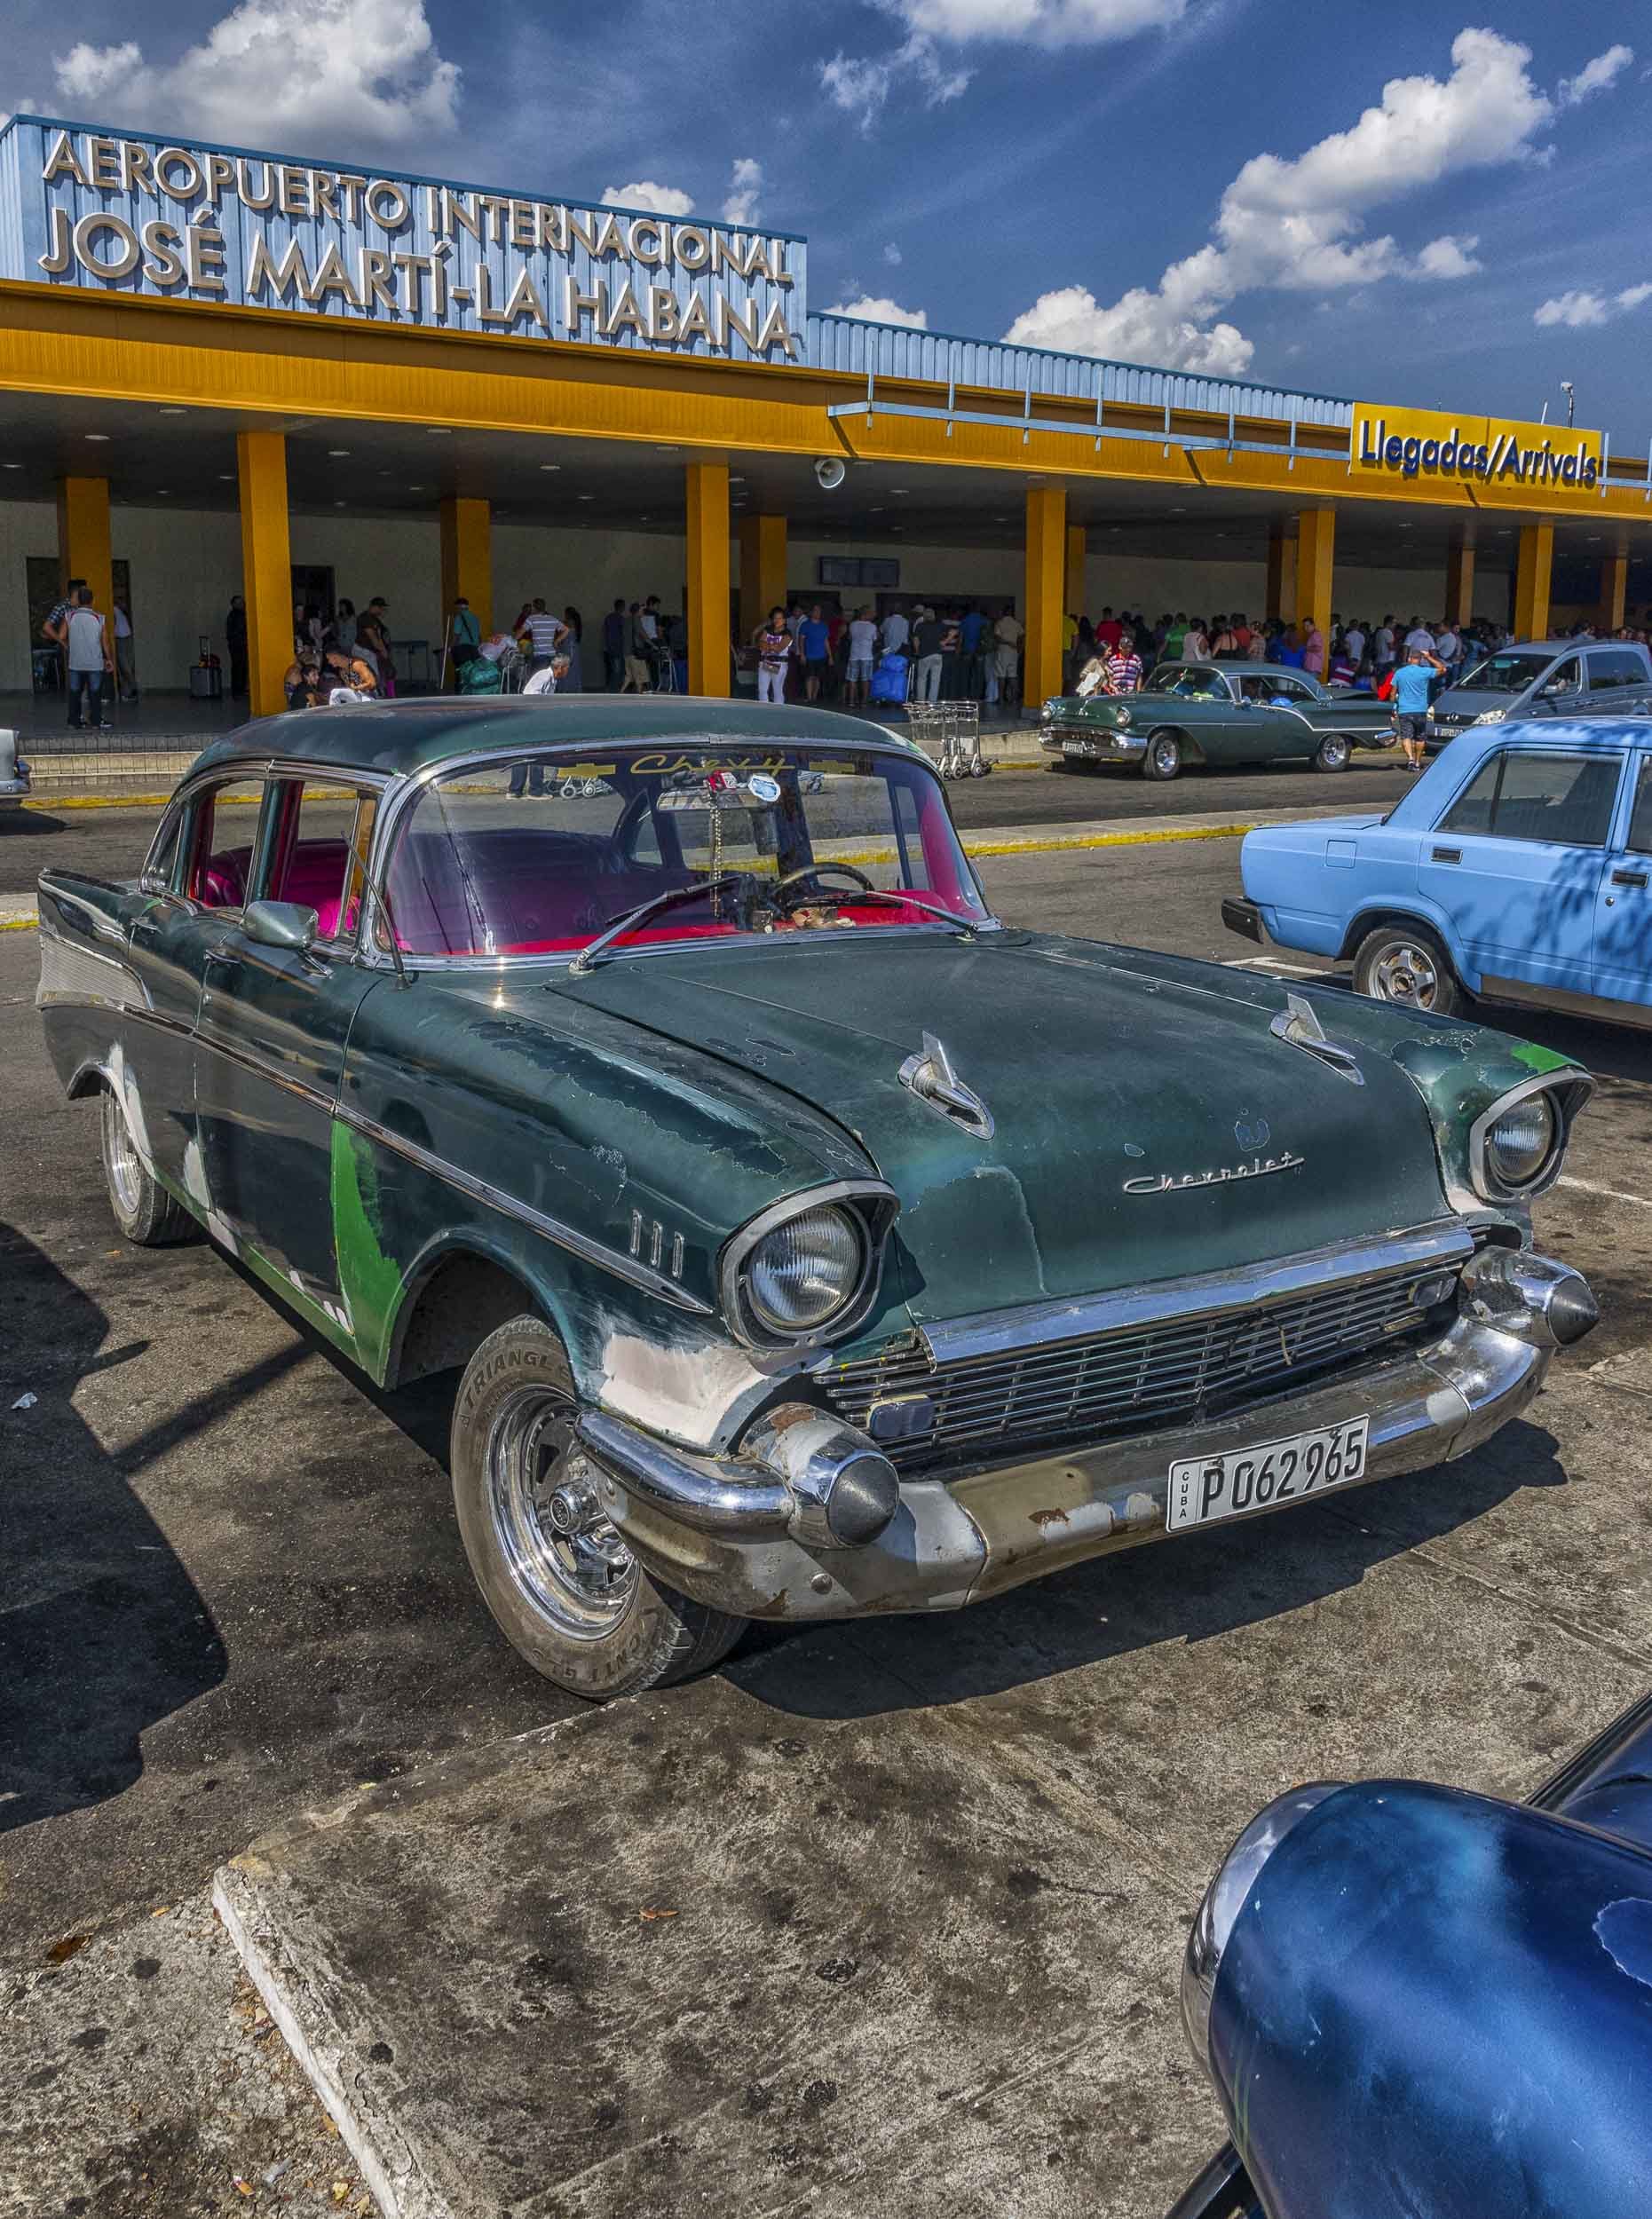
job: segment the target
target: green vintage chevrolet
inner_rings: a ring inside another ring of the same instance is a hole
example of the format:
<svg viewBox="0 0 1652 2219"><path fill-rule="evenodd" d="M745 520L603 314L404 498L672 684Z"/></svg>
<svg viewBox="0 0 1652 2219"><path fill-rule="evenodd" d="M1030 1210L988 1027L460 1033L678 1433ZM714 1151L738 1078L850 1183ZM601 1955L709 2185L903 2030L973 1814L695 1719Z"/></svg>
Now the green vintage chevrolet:
<svg viewBox="0 0 1652 2219"><path fill-rule="evenodd" d="M56 869L40 880L41 1012L68 1095L98 1104L108 1199L127 1238L153 1244L204 1230L377 1383L457 1373L451 1449L457 1519L482 1592L509 1640L557 1684L600 1698L712 1662L747 1621L953 1608L1089 1557L1443 1462L1472 1449L1529 1403L1552 1356L1594 1318L1584 1280L1530 1252L1528 1202L1554 1179L1590 1078L1565 1059L1485 1030L1198 962L1005 928L990 915L933 770L915 749L853 720L800 708L584 697L341 707L257 723L209 747L178 789L138 877L122 884Z"/></svg>
<svg viewBox="0 0 1652 2219"><path fill-rule="evenodd" d="M1040 747L1066 767L1095 768L1107 764L1137 767L1150 780L1172 780L1189 763L1219 767L1306 757L1319 771L1346 770L1355 747L1386 747L1394 742L1393 710L1369 693L1324 687L1301 672L1261 663L1168 663L1157 665L1138 692L1122 695L1096 692L1054 697L1043 704L1039 730Z"/></svg>

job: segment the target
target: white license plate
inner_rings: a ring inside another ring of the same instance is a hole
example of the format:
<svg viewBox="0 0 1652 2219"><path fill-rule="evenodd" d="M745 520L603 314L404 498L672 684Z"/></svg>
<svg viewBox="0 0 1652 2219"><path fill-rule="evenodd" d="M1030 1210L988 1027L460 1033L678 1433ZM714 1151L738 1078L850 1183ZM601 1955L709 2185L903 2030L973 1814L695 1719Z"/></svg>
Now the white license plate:
<svg viewBox="0 0 1652 2219"><path fill-rule="evenodd" d="M1331 1429L1301 1433L1214 1457L1171 1463L1166 1517L1167 1530L1175 1531L1269 1509L1356 1481L1364 1476L1369 1417L1364 1415Z"/></svg>
<svg viewBox="0 0 1652 2219"><path fill-rule="evenodd" d="M1064 755L1084 758L1093 757L1095 753L1095 744L1091 740L1069 738L1062 741L1062 751Z"/></svg>

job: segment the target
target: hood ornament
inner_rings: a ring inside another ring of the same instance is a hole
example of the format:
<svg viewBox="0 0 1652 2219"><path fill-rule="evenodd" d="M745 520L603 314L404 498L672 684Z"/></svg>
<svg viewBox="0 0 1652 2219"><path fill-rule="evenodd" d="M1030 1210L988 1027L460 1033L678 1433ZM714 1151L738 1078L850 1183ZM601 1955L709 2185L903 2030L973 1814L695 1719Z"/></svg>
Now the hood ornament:
<svg viewBox="0 0 1652 2219"><path fill-rule="evenodd" d="M1354 1051L1326 1036L1312 1002L1294 991L1286 991L1286 1007L1273 1018L1269 1026L1270 1034L1319 1058L1355 1086L1363 1086L1365 1081Z"/></svg>
<svg viewBox="0 0 1652 2219"><path fill-rule="evenodd" d="M938 1112L981 1139L990 1139L995 1131L994 1117L978 1095L958 1078L945 1048L939 1039L925 1031L921 1053L909 1056L899 1067L898 1080Z"/></svg>

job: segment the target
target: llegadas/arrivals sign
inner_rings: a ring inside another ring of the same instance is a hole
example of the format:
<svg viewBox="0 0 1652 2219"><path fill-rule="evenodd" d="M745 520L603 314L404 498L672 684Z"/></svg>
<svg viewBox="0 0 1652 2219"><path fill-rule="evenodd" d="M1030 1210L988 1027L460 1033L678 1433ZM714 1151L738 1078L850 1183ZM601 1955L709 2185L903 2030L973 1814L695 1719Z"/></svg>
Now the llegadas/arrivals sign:
<svg viewBox="0 0 1652 2219"><path fill-rule="evenodd" d="M1593 430L1356 403L1351 434L1351 467L1355 474L1411 481L1456 481L1541 496L1600 492L1605 465L1602 434Z"/></svg>
<svg viewBox="0 0 1652 2219"><path fill-rule="evenodd" d="M796 359L804 312L804 242L758 229L478 189L417 177L374 174L19 115L0 133L0 278L111 293L256 306L442 330L469 330L767 361Z"/></svg>

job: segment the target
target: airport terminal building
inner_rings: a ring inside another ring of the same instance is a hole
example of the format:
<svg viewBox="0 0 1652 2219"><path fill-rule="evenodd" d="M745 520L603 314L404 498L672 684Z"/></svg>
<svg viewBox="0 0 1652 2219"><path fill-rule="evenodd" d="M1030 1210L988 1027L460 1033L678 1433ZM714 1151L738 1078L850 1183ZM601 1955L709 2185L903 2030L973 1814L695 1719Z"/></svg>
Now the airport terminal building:
<svg viewBox="0 0 1652 2219"><path fill-rule="evenodd" d="M1652 596L1652 461L1591 430L1411 409L870 323L810 309L805 240L791 234L313 162L23 115L0 138L0 690L30 689L40 619L69 574L86 576L107 609L117 577L129 594L146 686L180 688L205 639L220 653L230 595L246 596L253 710L281 708L295 598L385 597L415 683L437 669L445 609L464 593L487 628L535 594L584 612L589 683L595 622L618 596L687 610L691 691L727 692L731 647L772 603L799 596L866 606L952 598L1013 605L1024 620L1027 699L1058 687L1063 612L1111 604L1284 615L1493 615L1529 636L1577 612L1610 627Z"/></svg>

